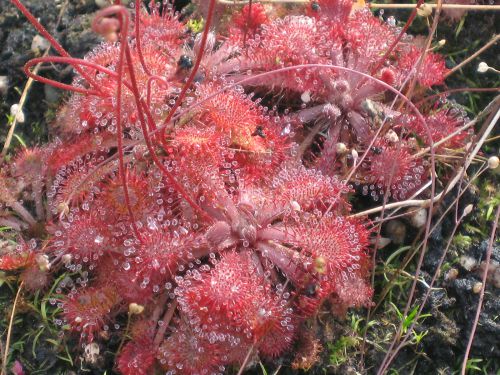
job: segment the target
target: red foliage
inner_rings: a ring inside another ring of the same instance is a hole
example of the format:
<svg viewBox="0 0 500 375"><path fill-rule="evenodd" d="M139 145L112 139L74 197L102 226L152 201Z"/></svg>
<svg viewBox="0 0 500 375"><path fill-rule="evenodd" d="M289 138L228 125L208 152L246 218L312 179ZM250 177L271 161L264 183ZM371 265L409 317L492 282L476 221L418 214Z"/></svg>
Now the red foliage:
<svg viewBox="0 0 500 375"><path fill-rule="evenodd" d="M391 144L383 142L375 147L370 153L363 165L366 170L366 184L363 188L363 194L369 194L377 200L379 196L383 196L388 188L390 190L389 197L401 200L407 198L420 187L425 176L425 170L421 158L412 158L412 148L402 141L396 144Z"/></svg>
<svg viewBox="0 0 500 375"><path fill-rule="evenodd" d="M332 20L343 22L347 21L347 20L352 9L352 1L348 0L311 0L307 8L308 15L315 18L326 17Z"/></svg>
<svg viewBox="0 0 500 375"><path fill-rule="evenodd" d="M268 22L268 18L266 14L265 8L262 4L258 3L254 3L251 7L249 5L245 5L242 9L240 13L236 13L231 20L231 24L239 28L243 33L248 31L251 35L255 33L261 25Z"/></svg>
<svg viewBox="0 0 500 375"><path fill-rule="evenodd" d="M202 328L202 333L209 337L217 333L230 336L244 343L249 347L253 344L265 355L274 357L280 354L291 344L294 333L291 312L284 297L274 293L270 285L255 267L254 262L248 253L240 254L231 252L224 255L209 274L204 274L199 278L186 283L187 288L180 291L180 301L183 310L190 318L194 322Z"/></svg>
<svg viewBox="0 0 500 375"><path fill-rule="evenodd" d="M0 269L5 271L23 269L32 266L35 262L36 253L34 252L32 247L21 239L18 245L13 250L9 249L3 249L0 253Z"/></svg>
<svg viewBox="0 0 500 375"><path fill-rule="evenodd" d="M54 241L50 248L59 256L66 255L70 255L73 262L81 264L95 264L99 258L103 256L114 244L114 240L102 217L98 213L94 212L88 213L84 212L76 215L71 214L68 222L61 222L60 226L54 231Z"/></svg>
<svg viewBox="0 0 500 375"><path fill-rule="evenodd" d="M445 65L444 59L441 55L431 52L427 52L421 67L418 71L417 78L419 84L425 87L429 87L442 84L444 82L445 76L448 71ZM409 75L414 76L417 63L421 57L423 51L415 46L411 46L405 49L402 49L398 67L400 71L399 81L402 82Z"/></svg>
<svg viewBox="0 0 500 375"><path fill-rule="evenodd" d="M103 328L106 323L111 321L108 315L113 307L119 302L120 298L116 290L109 287L103 287L99 288L90 288L84 289L74 294L69 295L67 299L63 301L63 314L64 320L71 330L79 333L81 340L89 342L93 341L96 336Z"/></svg>
<svg viewBox="0 0 500 375"><path fill-rule="evenodd" d="M159 349L158 359L163 368L170 371L174 374L199 375L205 375L222 372L224 369L224 364L227 363L229 352L218 343L213 343L205 336L198 335L189 327L182 323L173 332L162 344Z"/></svg>
<svg viewBox="0 0 500 375"><path fill-rule="evenodd" d="M435 149L442 151L446 148L456 149L464 147L467 140L471 132L465 131L458 131L464 124L465 115L453 108L445 108L438 108L434 111L431 111L425 118L425 124L415 118L415 116L404 116L397 121L404 126L414 132L425 145L430 146L429 133L434 143L438 142L449 136L453 133L459 132Z"/></svg>
<svg viewBox="0 0 500 375"><path fill-rule="evenodd" d="M129 341L122 349L117 360L117 366L120 372L124 375L146 375L150 374L156 358L156 350L151 337L147 335L143 336L135 337L133 341Z"/></svg>
<svg viewBox="0 0 500 375"><path fill-rule="evenodd" d="M376 200L389 191L389 200L405 199L416 192L429 172L428 155L415 156L421 144L429 144L428 131L401 94L397 99L403 105L393 105L400 84L411 72L419 81L411 101L424 100L428 87L443 83L447 71L441 56L428 52L419 71L411 71L422 52L410 38L394 44L400 31L365 10L353 10L349 0L316 0L298 12L278 17L258 2L229 18L228 30L195 35L188 31L188 21L164 7L150 4L151 15L140 8L128 30L128 42L103 43L85 57L85 67L70 59L61 60L75 65L74 93L60 109L55 125L61 138L50 144L20 153L11 167L0 171L0 220L45 246L1 250L0 269L14 271L24 267L23 279L29 288L43 287L49 275L44 267L57 274L64 267L78 275L62 302L64 322L86 342L107 336L105 326L125 317L127 304L135 303L136 310L127 316L132 327L131 337L118 356L117 367L122 374L149 374L158 363L171 374L221 374L226 366L242 363L246 355L273 358L283 355L308 328L304 320L318 313L326 300L338 315L350 308L370 305L372 290L366 281L370 272L368 219L351 219L351 194L370 194ZM419 106L435 143L465 123L449 103L441 108ZM96 30L115 39L123 30L126 8L114 5L99 12ZM441 146L440 152L463 146L467 135L461 132ZM334 65L326 68L294 68L303 64ZM121 90L121 119L117 118L117 90Z"/></svg>

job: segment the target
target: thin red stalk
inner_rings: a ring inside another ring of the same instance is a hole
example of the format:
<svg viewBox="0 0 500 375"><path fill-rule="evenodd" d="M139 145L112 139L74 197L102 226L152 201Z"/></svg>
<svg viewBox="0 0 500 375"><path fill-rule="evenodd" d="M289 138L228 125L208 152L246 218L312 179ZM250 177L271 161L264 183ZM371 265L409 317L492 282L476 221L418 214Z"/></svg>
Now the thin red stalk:
<svg viewBox="0 0 500 375"><path fill-rule="evenodd" d="M431 50L431 45L433 38L434 33L436 32L439 21L440 16L442 7L442 0L437 0L437 6L433 22L423 50L418 60L416 70L414 75L409 85L409 87L406 93L407 97L411 99L412 95L417 83L418 77L419 72L420 72L423 65L428 52Z"/></svg>
<svg viewBox="0 0 500 375"><path fill-rule="evenodd" d="M102 96L104 92L77 87L59 82L48 78L46 78L34 73L30 69L31 67L40 63L61 63L70 65L75 67L82 66L87 66L98 70L105 71L107 69L99 65L86 60L69 57L49 56L44 57L34 58L26 63L23 69L27 76L39 82L47 84L60 89L79 93L85 95L91 95ZM114 74L117 73L109 71Z"/></svg>
<svg viewBox="0 0 500 375"><path fill-rule="evenodd" d="M433 208L433 201L431 200L425 227L424 240L423 246L418 260L415 272L415 276L411 286L408 298L403 314L404 318L408 315L413 299L415 293L418 277L420 273L427 247L427 240L429 236L432 218ZM433 35L438 25L439 17L441 12L442 0L438 0L436 12L426 45L420 58L417 67L416 74L411 82L406 96L410 99L416 83L418 73L424 61L432 40ZM390 364L395 356L390 358L390 353L400 338L403 327L403 322L401 322L397 332L377 373L377 375L383 374ZM431 166L432 170L432 175L431 196L434 197L435 187L435 178L434 169L435 165L434 161L435 156L434 149L434 142L429 128L427 124L425 124L426 131L429 138L431 155L433 161Z"/></svg>
<svg viewBox="0 0 500 375"><path fill-rule="evenodd" d="M128 49L128 43L127 36L129 24L129 20L128 11L123 7L119 5L115 5L107 8L98 13L93 22L93 30L99 21L99 20L107 16L116 14L119 15L120 27L120 49L119 58L116 70L117 72L117 86L116 97L117 101L116 105L117 137L117 149L119 161L119 173L121 180L124 193L125 202L133 230L137 239L141 240L141 236L137 227L131 205L127 182L127 176L125 171L123 147L123 132L121 114L121 110L123 82L124 71L125 53Z"/></svg>
<svg viewBox="0 0 500 375"><path fill-rule="evenodd" d="M409 327L407 328L407 332L393 352L389 358L388 363L390 364L394 359L399 352L406 344L408 338L412 333L412 331L419 319L431 292L434 284L440 272L442 264L443 263L450 246L457 230L459 225L463 219L464 215L456 221L446 246L442 254L428 288L420 304L418 311Z"/></svg>
<svg viewBox="0 0 500 375"><path fill-rule="evenodd" d="M492 228L491 234L487 250L487 253L485 261L486 264L482 279L482 285L481 289L476 313L472 326L471 332L468 341L462 365L461 374L465 375L466 371L467 364L468 358L472 345L479 319L482 307L486 285L490 262L493 248L493 244L495 240L496 231L498 226L500 215L500 205L497 206L495 218Z"/></svg>
<svg viewBox="0 0 500 375"><path fill-rule="evenodd" d="M371 286L374 290L375 279L376 257L379 245L379 241L381 233L382 225L378 225L375 241L375 245L373 250L372 259L372 265ZM361 349L361 356L360 363L364 368L364 359L366 339L368 330L368 323L370 320L372 310L372 306L370 305L367 312L366 319L366 324L364 328L362 344ZM384 194L383 201L382 210L380 216L383 220L385 212L385 208L389 197L390 189L394 175L395 167L395 163L393 163L389 177L386 190Z"/></svg>
<svg viewBox="0 0 500 375"><path fill-rule="evenodd" d="M177 300L173 300L175 301L172 301L169 307L166 311L162 319L163 323L158 330L155 336L154 341L154 346L156 347L160 345L164 337L167 328L172 318L173 317L177 307Z"/></svg>
<svg viewBox="0 0 500 375"><path fill-rule="evenodd" d="M249 5L249 10L246 23L245 22L245 27L243 39L243 46L247 45L246 44L247 37L248 31L248 27L251 19L252 3L254 1L250 0L249 0L248 7Z"/></svg>
<svg viewBox="0 0 500 375"><path fill-rule="evenodd" d="M402 29L398 36L391 45L378 62L375 67L371 69L370 74L373 75L381 68L389 55L394 49L400 41L405 34L408 29L411 25L416 17L418 8L424 3L424 0L419 0L414 8L411 13L405 25Z"/></svg>
<svg viewBox="0 0 500 375"><path fill-rule="evenodd" d="M252 345L249 349L243 361L237 374L238 375L242 375L251 357L251 355L254 349L254 345Z"/></svg>
<svg viewBox="0 0 500 375"><path fill-rule="evenodd" d="M44 38L48 40L51 45L61 56L70 58L71 56L69 54L55 39L45 28L33 15L21 2L20 0L10 0L23 14L28 20L37 30ZM99 91L99 85L83 70L75 66L75 70L91 84L95 89Z"/></svg>
<svg viewBox="0 0 500 375"><path fill-rule="evenodd" d="M164 121L161 132L161 141L164 147L167 147L165 140L165 132L166 126L170 121L173 117L177 109L181 104L189 88L193 82L196 75L200 66L203 55L210 30L209 29L212 22L213 15L216 3L216 0L210 0L209 8L205 26L203 33L199 50L195 63L188 78L181 91L175 103L171 109L169 114Z"/></svg>
<svg viewBox="0 0 500 375"><path fill-rule="evenodd" d="M150 106L151 102L151 88L152 84L154 81L158 81L166 85L168 85L168 81L162 77L157 75L152 75L148 78L147 82L147 86L146 103L148 107ZM151 129L149 130L153 130L155 129Z"/></svg>
<svg viewBox="0 0 500 375"><path fill-rule="evenodd" d="M140 110L138 110L138 114L146 145L153 161L158 168L162 171L169 181L177 191L189 204L192 208L199 212L202 217L208 218L208 216L197 203L192 200L192 199L182 186L178 183L174 176L165 167L156 155L146 124L144 113ZM141 108L140 97L134 71L133 72L132 58L128 47L126 50L126 57L128 64L132 87L132 91L138 108Z"/></svg>
<svg viewBox="0 0 500 375"><path fill-rule="evenodd" d="M140 95L133 67L133 62L128 45L125 51L125 55L130 76L132 92L138 108L138 114L146 145L154 162L157 166L166 176L171 184L188 203L192 208L199 212L202 217L208 218L207 214L203 211L199 205L195 202L192 199L182 186L177 181L174 177L157 157L146 125L144 114L140 109L142 107L140 99ZM156 128L153 119L149 118L150 127ZM147 115L151 116L149 111L145 111Z"/></svg>
<svg viewBox="0 0 500 375"><path fill-rule="evenodd" d="M138 56L144 71L146 75L150 76L152 75L145 62L141 47L140 28L140 6L142 2L142 1L137 0L135 3L135 39L137 50Z"/></svg>
<svg viewBox="0 0 500 375"><path fill-rule="evenodd" d="M146 144L154 162L167 177L175 188L194 209L204 214L200 207L192 200L168 170L163 165L156 156L154 149L150 140L144 116L145 113L148 120L148 124L151 129L155 129L156 125L148 107L141 98L135 77L135 73L133 69L133 61L128 46L126 33L122 35L123 54L124 53L128 63L127 64L132 83L128 85L119 78L123 76L123 72L119 73L115 73L110 71L111 75L117 77L119 86L123 83L131 90L136 101L137 109L140 120L141 126ZM94 30L100 18L117 13L125 18L128 28L128 12L125 7L117 6L113 6L104 10L99 17L94 18L93 26ZM123 148L121 142L121 137L119 137L118 146L119 151L118 155L123 161ZM132 216L132 225L136 230L136 225L133 219L133 214L130 208L129 212ZM124 186L125 197L127 202L128 189ZM120 59L123 59L122 49L120 49ZM121 29L126 28L122 20ZM102 69L101 70L108 72L108 70ZM122 65L124 60L120 60ZM135 234L138 235L137 229Z"/></svg>

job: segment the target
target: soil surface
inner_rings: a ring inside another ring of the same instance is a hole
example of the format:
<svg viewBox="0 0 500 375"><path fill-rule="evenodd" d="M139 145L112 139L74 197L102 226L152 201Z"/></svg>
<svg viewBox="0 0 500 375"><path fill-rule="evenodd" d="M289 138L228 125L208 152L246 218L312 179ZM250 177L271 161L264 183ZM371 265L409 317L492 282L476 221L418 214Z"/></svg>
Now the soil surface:
<svg viewBox="0 0 500 375"><path fill-rule="evenodd" d="M82 57L95 45L99 43L99 39L90 29L90 23L94 12L98 9L94 0L62 0L58 1L50 0L26 0L22 3L37 17L41 23L70 54L75 57ZM0 44L3 48L0 52L0 76L6 76L9 84L8 90L2 101L0 112L9 114L11 105L17 102L26 82L26 77L23 71L24 64L29 60L35 57L39 57L43 52L31 50L33 39L38 33L21 13L7 0L0 0ZM60 98L63 93L49 86L34 83L24 107L25 123L17 125L16 132L23 139L31 144L46 141L50 135L46 125L53 117L60 102ZM45 65L40 70L40 74L49 78L63 82L71 82L72 69L61 65ZM0 130L0 143L3 144L8 129L5 125L7 119L2 115Z"/></svg>

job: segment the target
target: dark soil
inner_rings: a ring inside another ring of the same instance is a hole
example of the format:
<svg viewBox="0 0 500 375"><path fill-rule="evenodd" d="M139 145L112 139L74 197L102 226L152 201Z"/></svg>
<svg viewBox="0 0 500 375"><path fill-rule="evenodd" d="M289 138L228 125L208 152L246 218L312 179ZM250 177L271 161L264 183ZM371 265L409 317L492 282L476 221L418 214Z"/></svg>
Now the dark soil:
<svg viewBox="0 0 500 375"><path fill-rule="evenodd" d="M27 0L22 3L29 9L73 57L82 57L100 40L90 29L91 16L97 9L94 0L80 0L62 1L46 0ZM27 61L40 55L30 50L32 42L37 32L20 12L7 0L0 0L0 44L2 48L0 52L0 75L8 77L9 89L0 106L0 112L9 113L12 104L17 102L27 80L22 68ZM32 144L46 141L49 134L46 124L52 119L59 102L59 98L62 93L57 90L35 82L30 91L24 109L26 123L17 125L16 132L22 138ZM60 65L56 66L47 65L39 72L44 76L63 82L71 82L72 72L70 68ZM6 117L0 118L0 144L3 144L8 130L6 126ZM66 4L64 12L61 12L61 7ZM59 13L61 17L58 23Z"/></svg>

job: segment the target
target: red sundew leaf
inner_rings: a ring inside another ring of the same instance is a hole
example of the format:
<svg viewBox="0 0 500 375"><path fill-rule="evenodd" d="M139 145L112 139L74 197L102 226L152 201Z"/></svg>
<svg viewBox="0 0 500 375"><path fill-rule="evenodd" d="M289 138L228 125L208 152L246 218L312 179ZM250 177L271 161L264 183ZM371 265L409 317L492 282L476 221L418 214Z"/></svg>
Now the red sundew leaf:
<svg viewBox="0 0 500 375"><path fill-rule="evenodd" d="M109 314L112 308L120 301L120 297L115 289L110 287L97 288L93 287L91 288L83 289L73 294L63 301L63 314L64 320L69 326L70 330L80 333L81 339L87 342L92 342L97 334L104 328L105 323L110 321Z"/></svg>
<svg viewBox="0 0 500 375"><path fill-rule="evenodd" d="M417 79L419 84L425 87L429 87L437 85L443 84L448 70L446 67L444 58L440 55L432 52L428 52L418 72ZM412 45L406 50L401 50L401 56L398 62L399 76L399 81L402 82L412 70L416 63L421 58L422 50Z"/></svg>
<svg viewBox="0 0 500 375"><path fill-rule="evenodd" d="M34 250L24 241L20 239L18 244L15 248L0 252L0 270L10 271L27 268L32 266L36 264L36 254Z"/></svg>
<svg viewBox="0 0 500 375"><path fill-rule="evenodd" d="M119 355L117 362L117 366L122 375L147 375L151 373L151 369L155 362L156 352L152 338L148 336L141 336L125 344Z"/></svg>

